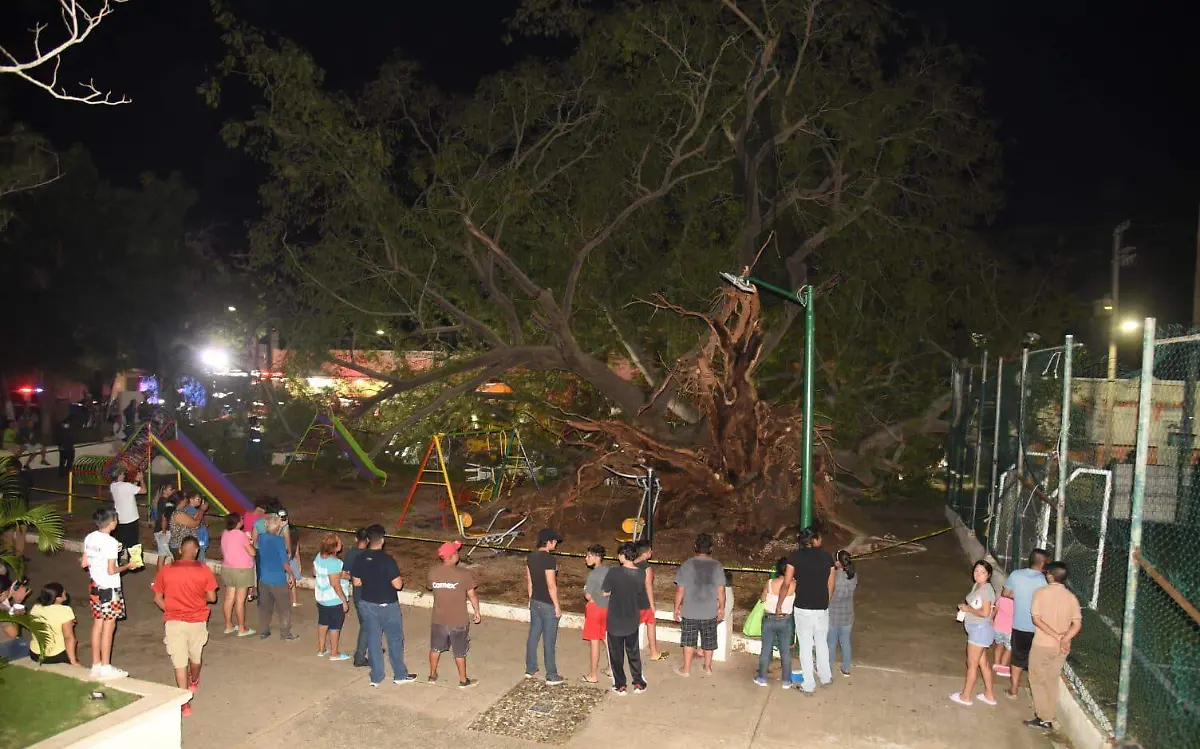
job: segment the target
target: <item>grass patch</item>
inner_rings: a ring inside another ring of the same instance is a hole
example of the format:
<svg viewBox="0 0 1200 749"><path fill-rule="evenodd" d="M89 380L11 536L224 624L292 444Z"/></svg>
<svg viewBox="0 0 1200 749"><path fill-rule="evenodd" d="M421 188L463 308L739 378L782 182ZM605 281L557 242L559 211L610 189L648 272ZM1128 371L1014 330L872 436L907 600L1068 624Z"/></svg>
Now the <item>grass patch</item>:
<svg viewBox="0 0 1200 749"><path fill-rule="evenodd" d="M34 670L11 665L0 669L0 704L8 720L0 721L0 749L21 749L132 703L140 697L93 682L85 682L46 671ZM89 698L92 691L103 692L107 697L102 700Z"/></svg>

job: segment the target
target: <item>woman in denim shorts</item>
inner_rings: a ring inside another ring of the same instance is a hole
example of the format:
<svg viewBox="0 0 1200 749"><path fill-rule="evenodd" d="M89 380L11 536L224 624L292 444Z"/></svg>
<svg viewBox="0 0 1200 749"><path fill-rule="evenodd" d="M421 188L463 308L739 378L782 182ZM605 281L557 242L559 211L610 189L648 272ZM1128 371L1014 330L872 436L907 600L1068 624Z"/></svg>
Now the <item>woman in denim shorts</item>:
<svg viewBox="0 0 1200 749"><path fill-rule="evenodd" d="M996 600L996 593L991 583L992 567L986 560L978 560L972 567L973 586L963 602L958 605L959 619L963 621L967 636L965 683L961 691L950 696L953 702L963 705L972 705L977 672L981 673L984 685L984 693L977 698L988 705L996 705L993 689L993 673L987 662L987 651L994 644L995 634L992 621L993 608Z"/></svg>

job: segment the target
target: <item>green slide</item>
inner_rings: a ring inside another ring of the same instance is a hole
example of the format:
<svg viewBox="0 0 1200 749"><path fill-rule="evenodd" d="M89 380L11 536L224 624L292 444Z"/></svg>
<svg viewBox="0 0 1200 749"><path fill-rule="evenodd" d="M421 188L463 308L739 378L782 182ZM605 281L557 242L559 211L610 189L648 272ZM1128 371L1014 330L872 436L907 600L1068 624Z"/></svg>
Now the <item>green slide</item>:
<svg viewBox="0 0 1200 749"><path fill-rule="evenodd" d="M333 433L341 445L343 450L360 472L374 480L379 480L382 485L386 485L387 474L376 466L374 462L336 416L320 415L317 420L324 423L332 428Z"/></svg>

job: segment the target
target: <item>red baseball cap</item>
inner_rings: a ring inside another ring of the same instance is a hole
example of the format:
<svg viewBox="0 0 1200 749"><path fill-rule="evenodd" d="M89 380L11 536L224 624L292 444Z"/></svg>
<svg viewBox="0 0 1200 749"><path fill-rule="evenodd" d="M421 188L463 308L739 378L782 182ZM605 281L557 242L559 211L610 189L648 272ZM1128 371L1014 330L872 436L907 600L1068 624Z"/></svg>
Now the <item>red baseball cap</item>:
<svg viewBox="0 0 1200 749"><path fill-rule="evenodd" d="M438 555L440 559L446 559L450 556L458 551L462 546L462 542L458 540L443 543L438 549Z"/></svg>

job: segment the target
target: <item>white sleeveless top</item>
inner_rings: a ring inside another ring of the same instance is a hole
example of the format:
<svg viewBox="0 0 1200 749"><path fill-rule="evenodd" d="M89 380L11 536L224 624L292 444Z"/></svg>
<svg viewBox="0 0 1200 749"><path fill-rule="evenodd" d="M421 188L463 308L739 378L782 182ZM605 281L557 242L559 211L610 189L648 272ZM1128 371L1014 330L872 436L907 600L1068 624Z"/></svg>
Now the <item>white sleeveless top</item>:
<svg viewBox="0 0 1200 749"><path fill-rule="evenodd" d="M771 592L768 588L768 593L764 605L764 613L770 615L774 615L779 601L777 593ZM793 613L794 597L794 592L784 597L781 613L785 615Z"/></svg>

